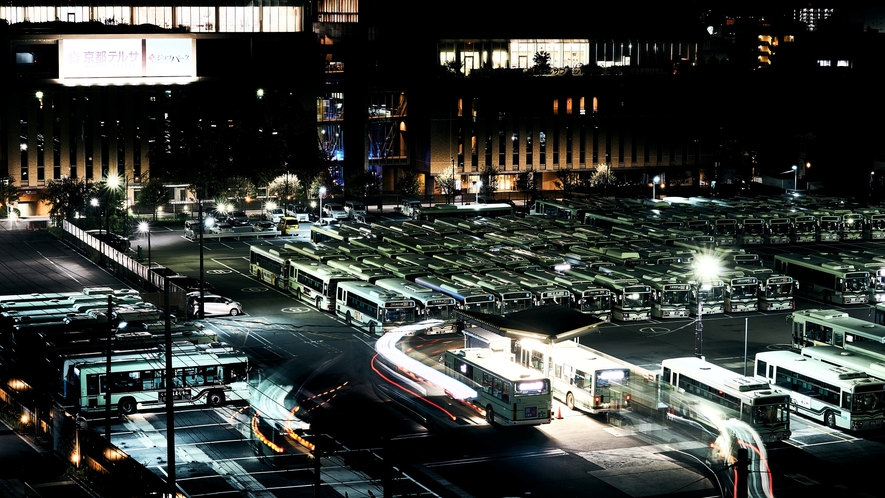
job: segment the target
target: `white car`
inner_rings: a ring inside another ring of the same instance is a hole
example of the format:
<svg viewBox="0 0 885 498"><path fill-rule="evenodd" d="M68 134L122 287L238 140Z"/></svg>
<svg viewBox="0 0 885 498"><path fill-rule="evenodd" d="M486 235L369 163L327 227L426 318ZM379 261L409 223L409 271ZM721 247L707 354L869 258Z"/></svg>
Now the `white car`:
<svg viewBox="0 0 885 498"><path fill-rule="evenodd" d="M243 313L241 304L228 298L216 294L204 293L203 310L205 316L221 316L226 315L233 316L237 316ZM188 310L192 316L197 316L199 312L200 292L189 292L187 296Z"/></svg>
<svg viewBox="0 0 885 498"><path fill-rule="evenodd" d="M351 219L355 219L359 215L365 215L367 211L365 204L359 201L345 201L344 208L348 215Z"/></svg>
<svg viewBox="0 0 885 498"><path fill-rule="evenodd" d="M349 216L343 205L335 203L329 203L323 205L323 218L331 218L337 220L345 220L349 218Z"/></svg>

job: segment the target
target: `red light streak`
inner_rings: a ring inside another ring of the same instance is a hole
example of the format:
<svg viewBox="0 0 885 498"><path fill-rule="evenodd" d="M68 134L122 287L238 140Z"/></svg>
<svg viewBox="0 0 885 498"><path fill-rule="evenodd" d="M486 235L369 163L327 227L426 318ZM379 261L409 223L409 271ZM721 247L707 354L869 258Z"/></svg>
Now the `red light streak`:
<svg viewBox="0 0 885 498"><path fill-rule="evenodd" d="M451 413L441 406L414 392L384 375L375 365L375 361L379 355L377 354L372 357L371 366L374 372L389 383L411 394L422 401L438 409L447 415L451 420L455 421L456 417Z"/></svg>

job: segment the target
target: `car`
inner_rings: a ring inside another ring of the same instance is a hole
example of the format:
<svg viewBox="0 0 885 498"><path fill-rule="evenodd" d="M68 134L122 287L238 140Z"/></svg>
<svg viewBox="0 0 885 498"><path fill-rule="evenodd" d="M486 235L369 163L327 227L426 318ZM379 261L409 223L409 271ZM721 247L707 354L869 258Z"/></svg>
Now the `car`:
<svg viewBox="0 0 885 498"><path fill-rule="evenodd" d="M420 211L422 207L422 203L418 200L413 198L403 198L395 209L404 215L414 219L418 218Z"/></svg>
<svg viewBox="0 0 885 498"><path fill-rule="evenodd" d="M296 217L288 216L284 216L280 221L277 226L277 230L281 232L282 235L296 235L300 227L300 221Z"/></svg>
<svg viewBox="0 0 885 498"><path fill-rule="evenodd" d="M289 206L288 213L287 211L286 216L291 216L296 218L300 222L308 222L312 221L310 212L309 208L305 205L301 204L294 204Z"/></svg>
<svg viewBox="0 0 885 498"><path fill-rule="evenodd" d="M205 292L202 299L204 316L237 316L243 313L242 307L240 303L231 299L215 294ZM187 302L188 312L192 318L199 315L200 292L191 292L187 294Z"/></svg>
<svg viewBox="0 0 885 498"><path fill-rule="evenodd" d="M169 281L169 282L189 292L196 292L200 290L200 281L199 279L183 275L172 275L165 278ZM204 293L209 292L215 292L215 287L211 284L204 281L203 286Z"/></svg>
<svg viewBox="0 0 885 498"><path fill-rule="evenodd" d="M355 214L354 219L357 223L361 223L365 224L370 225L377 222L379 220L375 216L367 213L360 214Z"/></svg>
<svg viewBox="0 0 885 498"><path fill-rule="evenodd" d="M161 266L156 264L152 264L148 270L161 276L166 277L170 276L179 275L177 272L169 268Z"/></svg>
<svg viewBox="0 0 885 498"><path fill-rule="evenodd" d="M248 216L244 211L238 210L229 212L227 216L227 222L232 226L245 226L250 224Z"/></svg>
<svg viewBox="0 0 885 498"><path fill-rule="evenodd" d="M252 227L252 231L258 231L256 232L267 231L272 231L276 230L278 223L268 220L263 220L255 223Z"/></svg>
<svg viewBox="0 0 885 498"><path fill-rule="evenodd" d="M108 233L104 230L100 229L96 229L92 230L87 230L86 233L119 251L126 252L130 247L130 242L126 237L113 233Z"/></svg>
<svg viewBox="0 0 885 498"><path fill-rule="evenodd" d="M323 218L330 218L338 220L347 219L349 218L349 216L343 205L336 203L328 203L323 205Z"/></svg>
<svg viewBox="0 0 885 498"><path fill-rule="evenodd" d="M362 201L346 201L344 204L344 208L348 215L350 219L355 219L357 215L362 214L366 214L367 210L366 206Z"/></svg>
<svg viewBox="0 0 885 498"><path fill-rule="evenodd" d="M274 223L279 223L280 218L287 215L282 208L267 208L264 213L264 219L270 221Z"/></svg>

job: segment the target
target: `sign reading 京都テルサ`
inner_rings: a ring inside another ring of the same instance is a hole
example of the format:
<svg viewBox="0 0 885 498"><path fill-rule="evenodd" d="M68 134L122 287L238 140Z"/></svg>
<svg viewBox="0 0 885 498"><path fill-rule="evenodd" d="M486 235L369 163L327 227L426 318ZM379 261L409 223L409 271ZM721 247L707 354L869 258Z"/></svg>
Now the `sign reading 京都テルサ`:
<svg viewBox="0 0 885 498"><path fill-rule="evenodd" d="M99 80L112 78L117 79L148 78L192 78L196 76L195 40L189 37L173 38L99 38L66 38L59 41L59 76L61 80L80 79L87 79Z"/></svg>

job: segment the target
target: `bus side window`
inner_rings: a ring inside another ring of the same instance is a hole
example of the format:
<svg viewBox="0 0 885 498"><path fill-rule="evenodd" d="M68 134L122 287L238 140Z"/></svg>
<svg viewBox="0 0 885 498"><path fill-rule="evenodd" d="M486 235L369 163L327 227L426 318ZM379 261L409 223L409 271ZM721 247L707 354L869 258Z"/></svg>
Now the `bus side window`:
<svg viewBox="0 0 885 498"><path fill-rule="evenodd" d="M834 337L834 345L838 347L842 347L844 346L843 341L843 334L840 332L835 332Z"/></svg>

